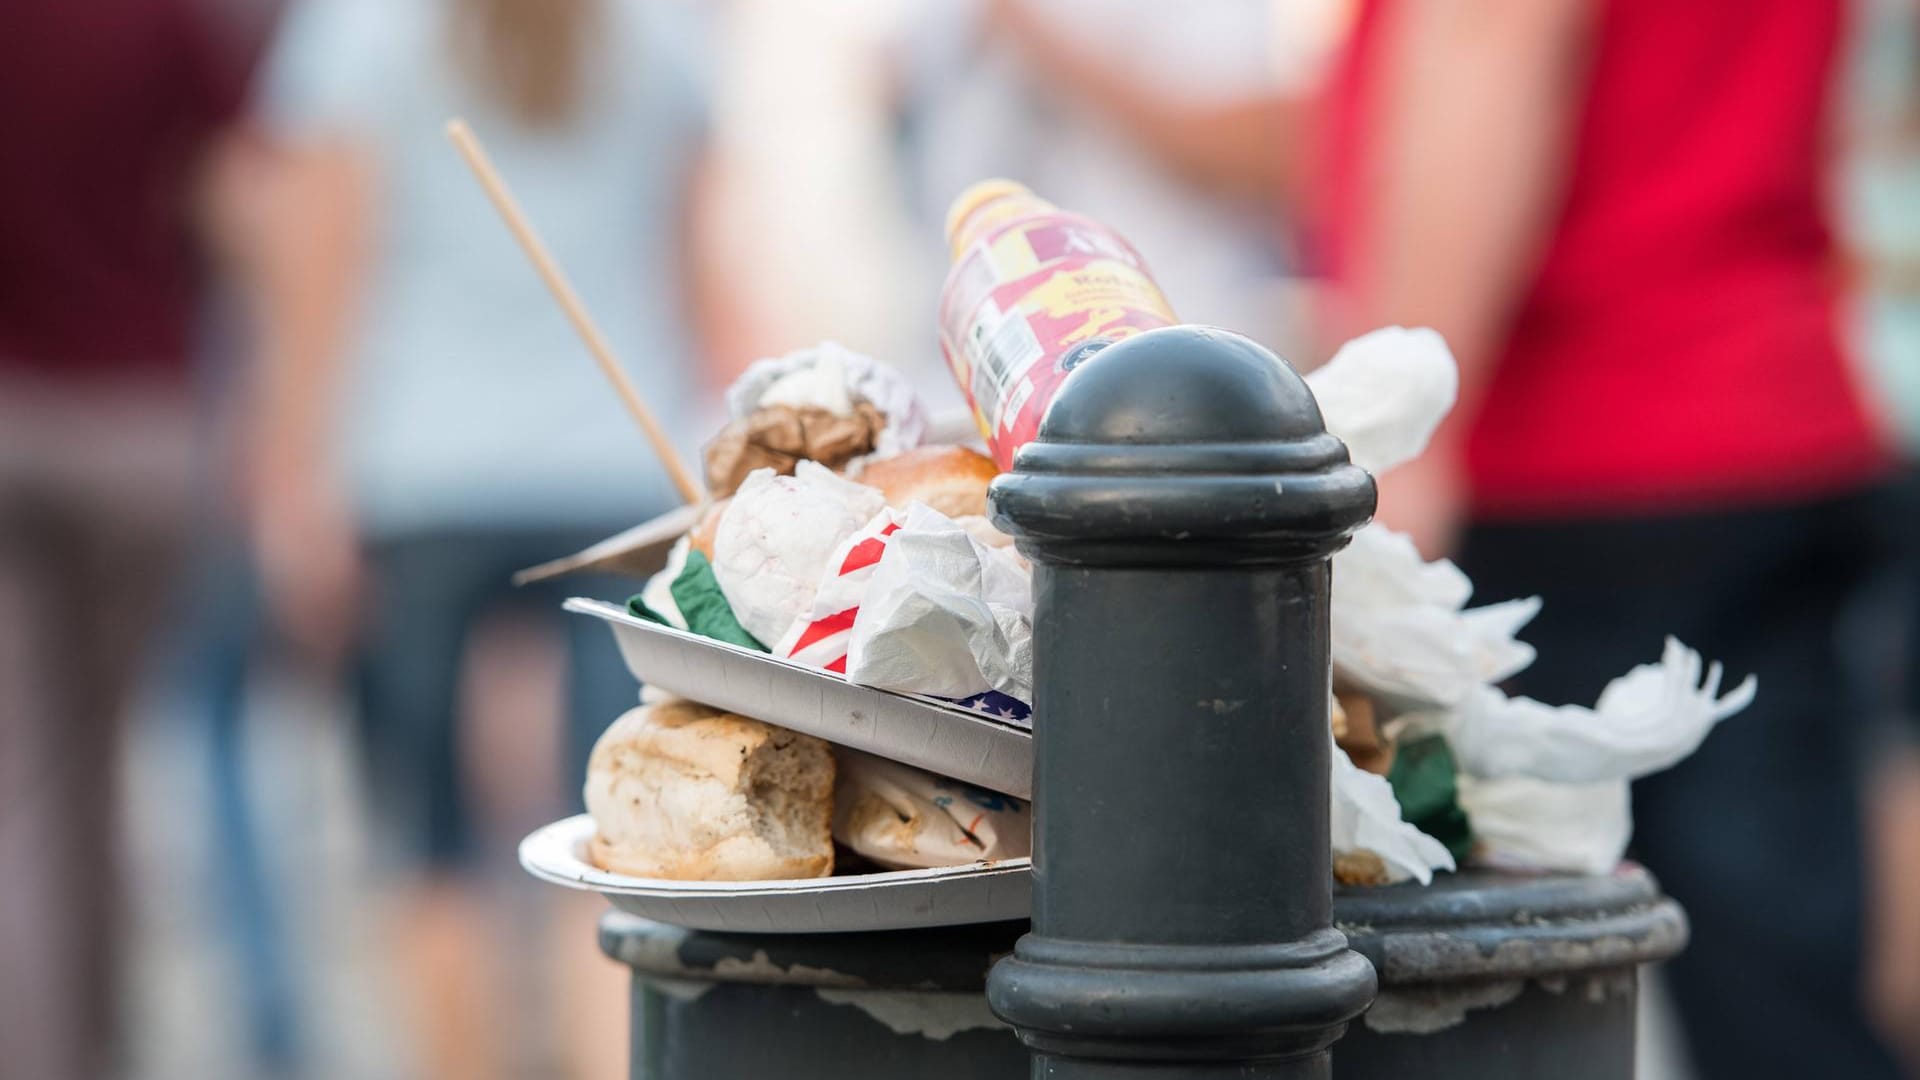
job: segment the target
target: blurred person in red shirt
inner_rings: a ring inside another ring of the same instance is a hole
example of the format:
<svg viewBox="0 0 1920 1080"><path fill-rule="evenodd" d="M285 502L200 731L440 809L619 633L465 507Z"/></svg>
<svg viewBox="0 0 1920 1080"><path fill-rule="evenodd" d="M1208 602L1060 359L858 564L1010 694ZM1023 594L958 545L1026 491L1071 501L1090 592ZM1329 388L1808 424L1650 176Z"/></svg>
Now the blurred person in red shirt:
<svg viewBox="0 0 1920 1080"><path fill-rule="evenodd" d="M1913 0L1857 0L1845 113L1839 232L1850 262L1852 339L1903 442L1905 469L1900 483L1903 566L1891 579L1877 583L1852 629L1855 655L1865 661L1864 680L1881 691L1888 721L1871 770L1869 849L1871 896L1870 1005L1914 1074L1920 1075L1920 4Z"/></svg>
<svg viewBox="0 0 1920 1080"><path fill-rule="evenodd" d="M109 1075L116 1061L117 944L124 929L117 872L119 728L143 646L159 621L186 515L192 446L188 370L203 279L197 229L244 83L244 53L229 16L194 0L64 0L11 6L0 41L0 142L9 157L0 172L0 485L0 867L0 1064L0 1074L51 1080Z"/></svg>
<svg viewBox="0 0 1920 1080"><path fill-rule="evenodd" d="M1636 850L1692 915L1693 943L1668 972L1700 1075L1894 1077L1895 1067L1862 1018L1862 883L1856 717L1833 637L1839 609L1879 560L1886 456L1837 343L1831 243L1821 209L1827 114L1845 0L1377 0L1364 4L1329 104L1326 250L1347 330L1397 323L1441 329L1462 364L1461 404L1424 459L1384 478L1380 515L1434 555L1454 553L1486 602L1538 593L1546 609L1527 634L1541 654L1514 689L1548 701L1591 702L1608 677L1655 656L1668 632L1762 681L1758 702L1675 769L1635 785Z"/></svg>

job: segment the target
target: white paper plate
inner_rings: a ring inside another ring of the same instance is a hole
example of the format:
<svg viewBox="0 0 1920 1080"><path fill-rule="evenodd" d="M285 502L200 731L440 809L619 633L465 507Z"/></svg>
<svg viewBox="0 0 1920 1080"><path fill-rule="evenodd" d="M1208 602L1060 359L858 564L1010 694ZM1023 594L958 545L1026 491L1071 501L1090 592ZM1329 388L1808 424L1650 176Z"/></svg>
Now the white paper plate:
<svg viewBox="0 0 1920 1080"><path fill-rule="evenodd" d="M611 626L628 667L641 682L687 698L1019 798L1031 798L1033 748L1031 732L1023 723L992 717L933 699L854 685L842 676L641 619L620 606L576 597L565 602L565 609L606 620Z"/></svg>
<svg viewBox="0 0 1920 1080"><path fill-rule="evenodd" d="M529 873L550 883L603 894L618 908L651 920L698 930L799 933L865 931L969 924L1028 918L1031 900L1030 859L1022 858L952 867L797 880L738 882L679 881L630 877L599 870L584 858L594 827L591 817L583 814L550 824L528 835L519 846L519 861Z"/></svg>

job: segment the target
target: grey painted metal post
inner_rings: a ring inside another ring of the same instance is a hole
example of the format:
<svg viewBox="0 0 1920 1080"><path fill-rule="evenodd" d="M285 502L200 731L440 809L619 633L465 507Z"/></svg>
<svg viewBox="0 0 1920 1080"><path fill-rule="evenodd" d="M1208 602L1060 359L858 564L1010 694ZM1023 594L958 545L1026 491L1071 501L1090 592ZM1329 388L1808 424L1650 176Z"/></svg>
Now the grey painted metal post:
<svg viewBox="0 0 1920 1080"><path fill-rule="evenodd" d="M1034 562L1036 715L1034 908L1032 931L990 972L988 1001L1031 1051L1035 1078L1328 1077L1330 1046L1375 996L1375 972L1332 925L1329 837L1329 558L1373 512L1374 484L1325 428L1305 382L1269 352L1235 333L1175 326L1114 343L1064 382L1039 433L990 493L993 518Z"/></svg>

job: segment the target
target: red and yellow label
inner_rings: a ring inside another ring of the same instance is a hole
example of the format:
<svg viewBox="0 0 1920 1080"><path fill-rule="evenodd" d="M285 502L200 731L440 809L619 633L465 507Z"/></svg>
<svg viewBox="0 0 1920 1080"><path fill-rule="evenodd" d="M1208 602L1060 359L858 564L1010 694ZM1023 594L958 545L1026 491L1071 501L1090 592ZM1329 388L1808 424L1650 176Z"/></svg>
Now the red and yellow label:
<svg viewBox="0 0 1920 1080"><path fill-rule="evenodd" d="M969 401L996 463L1007 470L1018 448L1033 438L1058 386L1092 343L1109 343L1145 330L1171 325L1177 321L1137 253L1119 236L1092 219L1055 210L996 224L964 252L947 279L940 312L941 344L944 357Z"/></svg>

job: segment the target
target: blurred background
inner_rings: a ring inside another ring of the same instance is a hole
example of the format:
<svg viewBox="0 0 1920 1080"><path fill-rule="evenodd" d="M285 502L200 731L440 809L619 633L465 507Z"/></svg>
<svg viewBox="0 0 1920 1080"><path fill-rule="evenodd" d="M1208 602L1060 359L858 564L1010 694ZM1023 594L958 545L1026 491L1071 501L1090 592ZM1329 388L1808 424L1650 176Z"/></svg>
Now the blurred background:
<svg viewBox="0 0 1920 1080"><path fill-rule="evenodd" d="M1920 4L1905 0L1483 0L645 0L0 0L0 1033L0 1078L609 1077L624 1075L626 981L594 946L599 900L536 885L513 862L518 837L577 808L587 747L635 694L605 631L558 616L563 595L625 596L630 584L584 577L516 591L507 578L670 508L673 488L442 134L450 116L468 118L685 453L719 426L721 390L747 362L830 338L908 369L936 407L959 404L933 339L947 201L972 179L1005 174L1128 235L1184 318L1235 327L1309 368L1355 332L1390 322L1442 328L1468 372L1459 433L1383 490L1383 516L1497 591L1539 591L1563 618L1626 628L1633 615L1558 582L1580 564L1565 530L1602 537L1627 591L1658 561L1702 609L1659 608L1665 626L1760 682L1782 705L1738 754L1674 771L1640 805L1642 856L1695 915L1696 950L1648 1008L1643 1076L1920 1076L1920 781L1911 684L1918 487L1902 463L1920 444ZM1733 962L1774 972L1748 1013L1716 1008ZM1715 644L1712 620L1778 618L1768 649ZM1800 1069L1767 1040L1820 1047L1830 1069ZM1752 594L1782 597L1787 614L1704 604ZM1505 553L1546 551L1529 579Z"/></svg>

